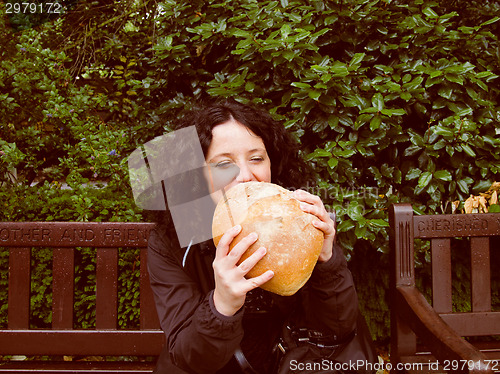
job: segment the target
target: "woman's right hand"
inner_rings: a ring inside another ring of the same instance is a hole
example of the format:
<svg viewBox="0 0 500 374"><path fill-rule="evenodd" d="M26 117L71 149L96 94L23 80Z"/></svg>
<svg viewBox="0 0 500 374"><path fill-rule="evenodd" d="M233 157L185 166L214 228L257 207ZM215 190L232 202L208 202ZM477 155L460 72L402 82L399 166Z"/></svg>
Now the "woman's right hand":
<svg viewBox="0 0 500 374"><path fill-rule="evenodd" d="M262 285L275 275L270 269L257 277L246 279L245 276L266 253L266 249L261 247L239 265L237 265L243 253L256 241L258 237L256 233L252 233L245 237L229 251L229 247L233 240L241 232L241 226L238 225L227 231L221 238L217 246L215 258L213 264L215 280L214 303L218 312L227 316L233 316L244 304L247 292Z"/></svg>

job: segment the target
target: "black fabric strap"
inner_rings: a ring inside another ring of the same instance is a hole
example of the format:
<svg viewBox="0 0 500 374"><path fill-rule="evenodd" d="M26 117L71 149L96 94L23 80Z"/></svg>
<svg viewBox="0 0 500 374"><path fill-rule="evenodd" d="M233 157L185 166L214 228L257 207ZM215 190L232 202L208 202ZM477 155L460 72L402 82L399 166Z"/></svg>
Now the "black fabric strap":
<svg viewBox="0 0 500 374"><path fill-rule="evenodd" d="M244 374L259 374L251 365L246 358L244 354L241 349L242 348L239 348L235 351L234 356L235 358L242 370Z"/></svg>

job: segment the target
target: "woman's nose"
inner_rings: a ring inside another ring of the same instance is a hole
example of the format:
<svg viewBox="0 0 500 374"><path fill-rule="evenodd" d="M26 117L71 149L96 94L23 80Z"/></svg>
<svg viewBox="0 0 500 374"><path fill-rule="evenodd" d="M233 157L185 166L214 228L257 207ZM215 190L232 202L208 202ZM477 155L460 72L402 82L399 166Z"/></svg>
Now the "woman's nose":
<svg viewBox="0 0 500 374"><path fill-rule="evenodd" d="M240 171L236 179L239 183L247 182L255 180L255 178L248 165L244 164L238 164Z"/></svg>

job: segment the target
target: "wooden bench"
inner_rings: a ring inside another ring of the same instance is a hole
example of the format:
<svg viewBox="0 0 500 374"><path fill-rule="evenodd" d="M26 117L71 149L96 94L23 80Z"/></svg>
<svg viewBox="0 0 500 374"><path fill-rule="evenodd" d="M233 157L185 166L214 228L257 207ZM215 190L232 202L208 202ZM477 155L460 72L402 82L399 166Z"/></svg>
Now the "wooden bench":
<svg viewBox="0 0 500 374"><path fill-rule="evenodd" d="M412 372L481 372L485 373L500 372L500 311L492 311L491 282L491 270L498 273L500 263L490 263L493 253L498 259L498 254L489 251L500 251L500 213L437 215L418 216L414 214L411 204L394 204L390 209L391 283L391 362L394 370ZM452 298L452 253L459 241L463 247L464 239L457 239L467 237L465 244L470 242L470 277L471 311L454 312ZM415 271L414 242L416 240L430 240L432 281L432 305L416 286Z"/></svg>
<svg viewBox="0 0 500 374"><path fill-rule="evenodd" d="M9 250L8 309L8 328L0 331L0 356L17 355L40 357L86 356L86 361L42 360L0 361L0 372L20 373L25 372L119 373L126 372L141 373L154 371L155 357L159 355L165 339L160 329L149 281L146 263L147 249L147 239L154 223L118 223L114 222L98 223L63 222L0 222L0 248ZM30 329L30 272L31 252L44 247L52 247L53 259L52 305L52 324L50 329ZM131 248L140 248L140 329L130 330L118 328L118 265L119 251L125 251ZM75 252L79 247L95 247L96 259L96 284L95 329L74 329L74 286ZM121 361L119 357L134 356L135 361ZM142 361L136 358L145 356L150 358Z"/></svg>

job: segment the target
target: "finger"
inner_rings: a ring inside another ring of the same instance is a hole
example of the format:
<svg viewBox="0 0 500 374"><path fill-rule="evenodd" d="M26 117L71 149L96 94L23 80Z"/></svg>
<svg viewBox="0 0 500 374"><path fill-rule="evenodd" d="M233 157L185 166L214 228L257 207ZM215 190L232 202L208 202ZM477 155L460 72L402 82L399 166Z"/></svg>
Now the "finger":
<svg viewBox="0 0 500 374"><path fill-rule="evenodd" d="M313 226L320 230L327 236L331 236L335 235L335 230L333 222L324 222L316 219L311 222Z"/></svg>
<svg viewBox="0 0 500 374"><path fill-rule="evenodd" d="M300 202L299 205L300 208L303 212L311 214L315 216L316 218L325 223L333 226L333 221L332 221L330 216L322 203L322 201L320 206L302 202Z"/></svg>
<svg viewBox="0 0 500 374"><path fill-rule="evenodd" d="M313 214L323 221L329 223L330 217L322 201L318 196L314 195L302 190L295 190L294 193L294 197L299 201L301 210L307 213Z"/></svg>
<svg viewBox="0 0 500 374"><path fill-rule="evenodd" d="M257 233L253 232L246 236L239 242L234 246L227 256L230 261L230 265L234 266L240 259L243 254L247 251L249 247L257 241L258 237Z"/></svg>
<svg viewBox="0 0 500 374"><path fill-rule="evenodd" d="M304 190L298 189L293 192L293 195L297 200L311 204L317 205L321 204L322 206L322 202L319 196L314 195Z"/></svg>
<svg viewBox="0 0 500 374"><path fill-rule="evenodd" d="M250 256L241 263L238 267L242 274L242 275L246 275L265 255L267 252L266 248L262 247L261 247L257 250Z"/></svg>
<svg viewBox="0 0 500 374"><path fill-rule="evenodd" d="M274 277L274 273L272 270L268 270L259 276L252 278L248 279L246 284L247 288L246 292L261 286L262 285L267 282Z"/></svg>
<svg viewBox="0 0 500 374"><path fill-rule="evenodd" d="M299 205L300 209L304 212L309 213L316 216L322 220L326 219L326 210L323 208L318 206L303 202L300 202Z"/></svg>
<svg viewBox="0 0 500 374"><path fill-rule="evenodd" d="M219 242L216 249L216 254L215 259L221 258L227 256L227 255L229 251L229 247L231 243L234 239L240 232L241 231L241 227L240 225L236 225L224 233Z"/></svg>

